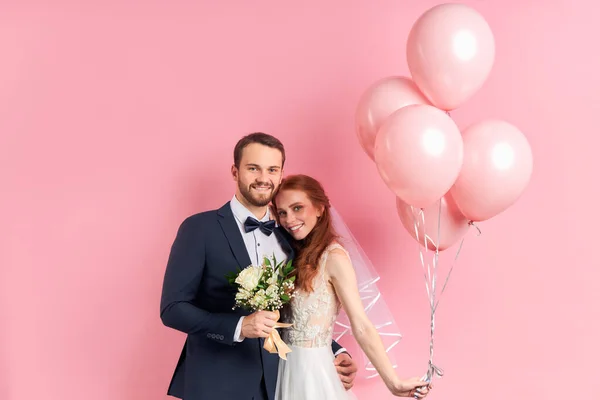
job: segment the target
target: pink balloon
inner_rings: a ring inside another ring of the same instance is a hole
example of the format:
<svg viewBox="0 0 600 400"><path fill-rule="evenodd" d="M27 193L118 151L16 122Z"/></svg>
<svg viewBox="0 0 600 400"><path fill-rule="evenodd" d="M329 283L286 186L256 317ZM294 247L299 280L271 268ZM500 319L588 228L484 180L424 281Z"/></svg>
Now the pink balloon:
<svg viewBox="0 0 600 400"><path fill-rule="evenodd" d="M450 192L462 213L469 219L473 221L482 221L490 218L502 212L514 203L522 194L529 182L533 167L533 158L530 146L525 136L514 126L504 121L498 120L487 120L475 124L466 129L463 134L464 148L464 162L459 177Z"/></svg>
<svg viewBox="0 0 600 400"><path fill-rule="evenodd" d="M495 53L495 44L493 34L486 20L476 10L461 4L442 4L429 9L415 23L410 31L407 43L407 62L414 81L421 90L435 106L444 110L451 110L457 108L479 90L486 80L494 63Z"/></svg>
<svg viewBox="0 0 600 400"><path fill-rule="evenodd" d="M438 242L438 221L439 223L439 251L443 251L452 246L457 242L465 235L469 228L469 220L462 215L451 196L447 194L440 199L441 203L441 217L440 214L440 204L437 202L422 210L417 208L412 207L396 197L396 203L398 215L404 227L414 239L424 246L431 250L435 250ZM415 221L417 225L418 239L415 230ZM423 215L419 214L423 211Z"/></svg>
<svg viewBox="0 0 600 400"><path fill-rule="evenodd" d="M442 197L450 188L459 174L463 156L463 146L460 131L452 119L444 112L432 106L426 105L409 105L395 112L386 120L377 134L374 151L375 159L380 175L388 187L401 199L408 204L421 208L427 207Z"/></svg>
<svg viewBox="0 0 600 400"><path fill-rule="evenodd" d="M357 108L355 117L358 137L360 144L369 157L374 160L373 149L377 132L387 117L399 109L406 106L416 104L430 104L411 79L400 76L392 76L380 80L376 82L362 95Z"/></svg>

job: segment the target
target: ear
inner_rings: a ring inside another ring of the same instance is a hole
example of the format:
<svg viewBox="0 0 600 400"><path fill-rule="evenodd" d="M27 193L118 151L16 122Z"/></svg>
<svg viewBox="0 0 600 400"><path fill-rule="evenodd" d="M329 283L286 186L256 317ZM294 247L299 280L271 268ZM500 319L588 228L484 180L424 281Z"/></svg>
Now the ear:
<svg viewBox="0 0 600 400"><path fill-rule="evenodd" d="M324 211L324 208L326 207L322 206L319 209L319 214L318 212L317 216L319 219L322 215Z"/></svg>
<svg viewBox="0 0 600 400"><path fill-rule="evenodd" d="M236 165L232 165L231 170L231 172L233 179L237 181L238 175L238 169L234 166Z"/></svg>

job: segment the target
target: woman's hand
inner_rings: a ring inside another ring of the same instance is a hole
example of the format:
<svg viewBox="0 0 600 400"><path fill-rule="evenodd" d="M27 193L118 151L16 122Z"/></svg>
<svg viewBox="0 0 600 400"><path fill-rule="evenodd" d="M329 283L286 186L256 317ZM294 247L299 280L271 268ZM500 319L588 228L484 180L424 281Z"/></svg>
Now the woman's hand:
<svg viewBox="0 0 600 400"><path fill-rule="evenodd" d="M387 387L393 395L400 397L410 397L418 399L425 398L429 392L430 386L427 382L423 381L419 378L409 378L411 379L404 380L398 379L391 385Z"/></svg>

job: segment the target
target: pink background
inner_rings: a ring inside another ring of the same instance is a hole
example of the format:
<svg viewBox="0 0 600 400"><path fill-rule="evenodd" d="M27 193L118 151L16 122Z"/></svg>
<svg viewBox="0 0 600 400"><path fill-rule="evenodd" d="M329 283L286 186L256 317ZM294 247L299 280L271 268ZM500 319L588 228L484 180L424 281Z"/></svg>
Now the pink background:
<svg viewBox="0 0 600 400"><path fill-rule="evenodd" d="M360 94L374 81L387 75L408 73L404 54L406 37L413 21L437 1L192 1L34 2L4 0L0 5L0 302L0 399L9 400L162 400L185 336L159 323L159 294L168 253L179 223L189 214L221 206L235 191L229 173L234 143L244 133L262 129L283 139L288 151L287 173L304 172L319 178L382 276L381 289L405 336L397 351L403 375L421 375L425 370L428 354L428 308L415 245L395 215L395 201L355 138L352 116ZM481 226L483 236L470 234L439 312L435 360L447 371L429 398L467 400L599 398L600 382L595 377L600 351L597 236L599 227L597 176L600 54L592 38L600 36L599 5L591 0L465 1L482 13L490 24L497 42L496 62L486 86L453 116L461 127L487 117L501 117L521 128L531 142L536 162L530 188L513 208ZM360 398L388 398L381 384L359 384Z"/></svg>

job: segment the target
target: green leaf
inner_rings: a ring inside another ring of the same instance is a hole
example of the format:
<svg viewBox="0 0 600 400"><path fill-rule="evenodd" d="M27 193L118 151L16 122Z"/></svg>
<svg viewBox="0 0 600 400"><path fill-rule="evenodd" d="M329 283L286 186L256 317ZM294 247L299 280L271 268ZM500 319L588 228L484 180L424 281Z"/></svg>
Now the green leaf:
<svg viewBox="0 0 600 400"><path fill-rule="evenodd" d="M266 257L264 257L264 262L267 266L271 267L271 263L269 259Z"/></svg>
<svg viewBox="0 0 600 400"><path fill-rule="evenodd" d="M238 275L238 273L234 272L230 272L224 275L230 285L238 286L235 282L236 279Z"/></svg>
<svg viewBox="0 0 600 400"><path fill-rule="evenodd" d="M290 300L290 296L286 294L282 294L281 297L282 300L287 302L288 301Z"/></svg>
<svg viewBox="0 0 600 400"><path fill-rule="evenodd" d="M293 271L294 268L292 264L292 263L291 259L286 265L284 268L284 272L285 270L286 274L288 274L292 271Z"/></svg>

